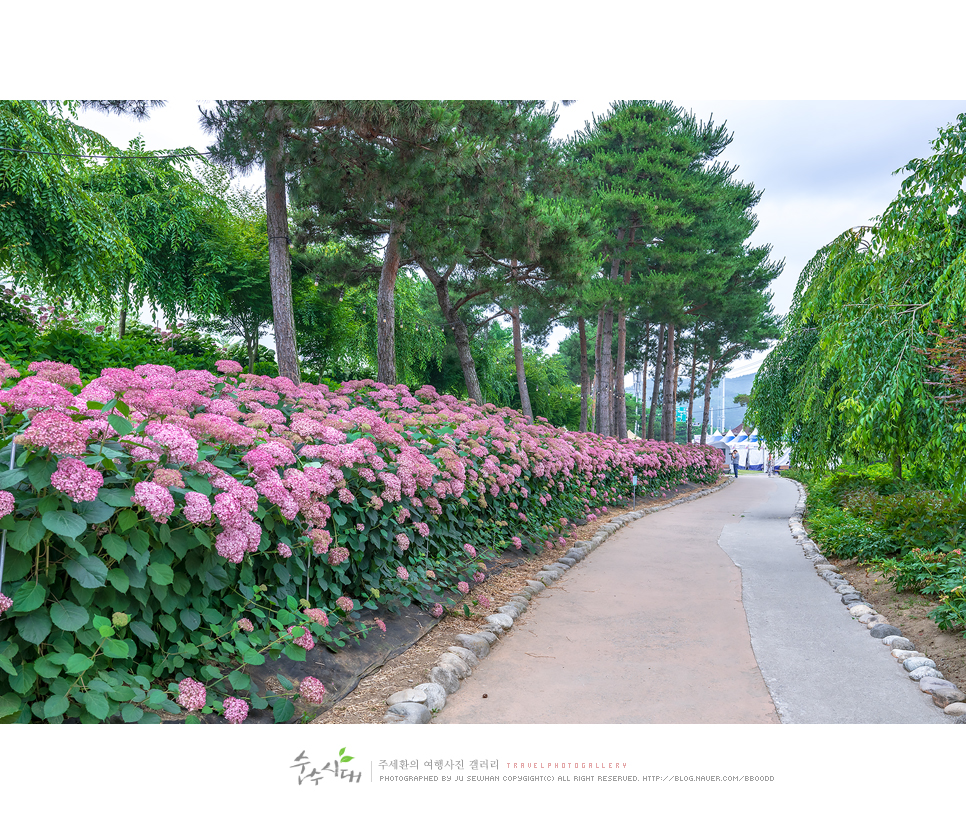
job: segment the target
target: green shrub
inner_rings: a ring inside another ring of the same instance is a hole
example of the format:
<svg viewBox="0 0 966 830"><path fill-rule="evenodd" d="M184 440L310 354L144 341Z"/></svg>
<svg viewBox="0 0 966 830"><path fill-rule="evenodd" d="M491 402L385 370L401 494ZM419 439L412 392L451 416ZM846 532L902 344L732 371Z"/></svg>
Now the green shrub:
<svg viewBox="0 0 966 830"><path fill-rule="evenodd" d="M862 562L877 558L895 555L895 544L889 533L880 527L865 521L837 507L832 507L810 512L808 518L809 531L825 554L844 559L855 559Z"/></svg>

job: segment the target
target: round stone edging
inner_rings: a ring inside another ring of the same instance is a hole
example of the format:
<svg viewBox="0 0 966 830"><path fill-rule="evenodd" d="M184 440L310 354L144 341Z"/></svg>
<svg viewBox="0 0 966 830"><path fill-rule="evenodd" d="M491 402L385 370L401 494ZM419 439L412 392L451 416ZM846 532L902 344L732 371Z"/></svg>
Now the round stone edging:
<svg viewBox="0 0 966 830"><path fill-rule="evenodd" d="M500 636L510 629L517 618L528 610L530 599L552 583L627 523L642 518L646 515L709 495L733 483L734 477L728 476L724 482L663 504L618 515L602 526L590 540L577 542L557 560L544 568L504 605L486 618L486 624L477 632L457 635L455 644L442 654L430 673L429 682L393 694L386 700L389 707L383 721L392 724L408 724L429 723L434 715L444 707L448 696L459 690L461 683L488 654Z"/></svg>
<svg viewBox="0 0 966 830"><path fill-rule="evenodd" d="M921 691L930 694L935 705L943 709L944 713L958 719L954 723L966 723L966 695L936 669L934 661L915 649L914 644L865 601L861 595L822 554L817 544L808 536L803 523L806 499L806 490L800 482L793 480L799 491L799 500L789 522L792 536L803 549L804 555L814 566L818 575L841 595L841 600L855 619L866 626L872 637L879 639L890 648L892 654L908 673L910 679L919 683Z"/></svg>

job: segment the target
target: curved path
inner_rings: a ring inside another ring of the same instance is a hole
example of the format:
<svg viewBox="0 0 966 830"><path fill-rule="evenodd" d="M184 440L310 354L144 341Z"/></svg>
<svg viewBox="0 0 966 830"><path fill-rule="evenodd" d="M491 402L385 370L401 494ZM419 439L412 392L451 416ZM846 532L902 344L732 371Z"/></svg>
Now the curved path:
<svg viewBox="0 0 966 830"><path fill-rule="evenodd" d="M625 526L531 601L527 611L435 717L433 723L558 724L949 723L891 655L889 649L852 618L836 592L818 576L789 531L788 520L799 498L795 483L784 479L745 475L714 494L646 516Z"/></svg>

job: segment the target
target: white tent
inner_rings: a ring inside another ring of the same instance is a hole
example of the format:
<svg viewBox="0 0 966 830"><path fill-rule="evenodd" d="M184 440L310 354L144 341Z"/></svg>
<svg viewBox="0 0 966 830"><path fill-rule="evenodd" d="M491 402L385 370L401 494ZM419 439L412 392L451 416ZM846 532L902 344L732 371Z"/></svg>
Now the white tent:
<svg viewBox="0 0 966 830"><path fill-rule="evenodd" d="M739 455L742 465L745 469L763 471L765 463L767 459L767 451L763 445L758 439L757 429L754 429L747 439L741 446L739 450Z"/></svg>

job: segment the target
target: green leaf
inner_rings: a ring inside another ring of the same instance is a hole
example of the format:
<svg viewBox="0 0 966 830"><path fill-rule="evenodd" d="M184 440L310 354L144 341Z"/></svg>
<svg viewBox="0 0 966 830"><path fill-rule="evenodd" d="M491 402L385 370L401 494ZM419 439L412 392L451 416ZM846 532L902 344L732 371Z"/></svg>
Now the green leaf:
<svg viewBox="0 0 966 830"><path fill-rule="evenodd" d="M66 695L56 695L48 698L44 703L44 718L49 719L54 718L65 713L69 707L70 703Z"/></svg>
<svg viewBox="0 0 966 830"><path fill-rule="evenodd" d="M212 546L212 540L209 534L200 528L195 527L193 531L194 535L203 546L209 550Z"/></svg>
<svg viewBox="0 0 966 830"><path fill-rule="evenodd" d="M183 608L179 614L180 620L183 626L190 631L196 630L199 626L201 622L201 617L198 612L191 608Z"/></svg>
<svg viewBox="0 0 966 830"><path fill-rule="evenodd" d="M79 675L83 673L93 665L93 660L83 654L75 653L68 660L65 666L65 670L68 674Z"/></svg>
<svg viewBox="0 0 966 830"><path fill-rule="evenodd" d="M233 671L229 674L228 679L234 690L239 691L247 690L250 685L250 677L242 672L237 671Z"/></svg>
<svg viewBox="0 0 966 830"><path fill-rule="evenodd" d="M3 572L2 576L5 582L14 582L27 576L33 568L33 557L28 553L8 548L6 555Z"/></svg>
<svg viewBox="0 0 966 830"><path fill-rule="evenodd" d="M168 700L167 696L164 691L157 689L150 689L145 705L154 709L162 708L164 703Z"/></svg>
<svg viewBox="0 0 966 830"><path fill-rule="evenodd" d="M105 586L108 573L108 568L102 560L95 556L80 556L64 562L64 568L70 576L76 580L84 588L93 589Z"/></svg>
<svg viewBox="0 0 966 830"><path fill-rule="evenodd" d="M4 718L19 712L23 704L22 699L15 694L8 693L0 696L0 718Z"/></svg>
<svg viewBox="0 0 966 830"><path fill-rule="evenodd" d="M169 585L173 583L174 579L174 573L172 568L168 565L156 562L153 562L147 566L147 572L152 581L158 585Z"/></svg>
<svg viewBox="0 0 966 830"><path fill-rule="evenodd" d="M13 604L11 610L20 613L26 613L37 609L43 604L46 597L46 589L38 583L32 582L25 582L15 593L13 597Z"/></svg>
<svg viewBox="0 0 966 830"><path fill-rule="evenodd" d="M135 549L141 553L148 552L150 545L150 536L144 530L136 529L130 532L128 536L128 540Z"/></svg>
<svg viewBox="0 0 966 830"><path fill-rule="evenodd" d="M127 554L127 543L120 535L109 533L101 538L101 543L107 553L115 560L120 560Z"/></svg>
<svg viewBox="0 0 966 830"><path fill-rule="evenodd" d="M127 659L130 655L130 648L127 641L109 638L104 640L102 647L103 653L108 657L114 659Z"/></svg>
<svg viewBox="0 0 966 830"><path fill-rule="evenodd" d="M16 618L15 624L21 637L31 643L38 645L42 643L50 633L52 627L51 618L46 608L41 608L27 615Z"/></svg>
<svg viewBox="0 0 966 830"><path fill-rule="evenodd" d="M205 665L201 667L200 672L202 676L210 680L219 680L223 679L223 674L217 667L210 665Z"/></svg>
<svg viewBox="0 0 966 830"><path fill-rule="evenodd" d="M129 434L134 431L134 426L125 418L121 416L113 414L108 414L107 419L111 427L117 432L119 436L123 436Z"/></svg>
<svg viewBox="0 0 966 830"><path fill-rule="evenodd" d="M98 499L77 503L74 509L88 524L101 524L108 521L116 512L116 508L109 505Z"/></svg>
<svg viewBox="0 0 966 830"><path fill-rule="evenodd" d="M99 489L98 494L98 499L108 505L119 508L130 508L132 503L131 500L134 495L134 488L112 488L104 487Z"/></svg>
<svg viewBox="0 0 966 830"><path fill-rule="evenodd" d="M135 723L141 720L144 715L143 710L134 704L129 703L121 708L121 714L122 720L126 723Z"/></svg>
<svg viewBox="0 0 966 830"><path fill-rule="evenodd" d="M36 458L27 465L27 471L29 479L35 490L40 491L51 485L51 474L56 471L58 463L56 459L50 459Z"/></svg>
<svg viewBox="0 0 966 830"><path fill-rule="evenodd" d="M150 627L142 621L139 620L130 622L129 627L134 634L142 642L148 645L157 645L159 641L156 635Z"/></svg>
<svg viewBox="0 0 966 830"><path fill-rule="evenodd" d="M265 662L265 656L257 651L250 650L239 653L239 658L243 663L251 665L263 665Z"/></svg>
<svg viewBox="0 0 966 830"><path fill-rule="evenodd" d="M114 568L108 571L107 580L119 593L126 593L130 586L130 581L126 573L122 570L118 568Z"/></svg>
<svg viewBox="0 0 966 830"><path fill-rule="evenodd" d="M123 532L127 531L134 527L139 521L137 513L133 510L127 509L129 510L122 510L117 517L117 524L119 529Z"/></svg>
<svg viewBox="0 0 966 830"><path fill-rule="evenodd" d="M65 600L57 600L50 608L50 618L57 627L64 631L76 631L88 623L90 618L87 610L80 606Z"/></svg>
<svg viewBox="0 0 966 830"><path fill-rule="evenodd" d="M275 698L272 702L272 706L275 723L284 723L291 719L294 715L295 710L294 705L290 699L286 698Z"/></svg>
<svg viewBox="0 0 966 830"><path fill-rule="evenodd" d="M41 519L44 526L49 530L59 535L74 539L87 529L87 523L82 517L75 513L62 510L56 510L41 514Z"/></svg>
<svg viewBox="0 0 966 830"><path fill-rule="evenodd" d="M208 496L214 491L209 481L199 475L185 474L183 478L187 486L193 490Z"/></svg>
<svg viewBox="0 0 966 830"><path fill-rule="evenodd" d="M19 673L8 656L0 654L0 669L10 675L15 676Z"/></svg>
<svg viewBox="0 0 966 830"><path fill-rule="evenodd" d="M0 471L0 489L9 490L28 477L27 471L23 469L13 469Z"/></svg>
<svg viewBox="0 0 966 830"><path fill-rule="evenodd" d="M110 706L107 700L102 693L95 691L89 691L85 694L84 705L86 709L91 715L99 720L104 720L108 715L110 711Z"/></svg>
<svg viewBox="0 0 966 830"><path fill-rule="evenodd" d="M128 686L123 686L113 689L108 693L110 698L118 702L124 702L131 701L135 696L136 690Z"/></svg>
<svg viewBox="0 0 966 830"><path fill-rule="evenodd" d="M306 659L306 651L303 647L295 645L294 643L286 643L282 650L285 656L294 661L299 661L304 662Z"/></svg>
<svg viewBox="0 0 966 830"><path fill-rule="evenodd" d="M7 538L8 544L16 550L25 552L32 549L45 537L47 530L40 518L36 517L27 521L17 521L13 530L9 533Z"/></svg>

